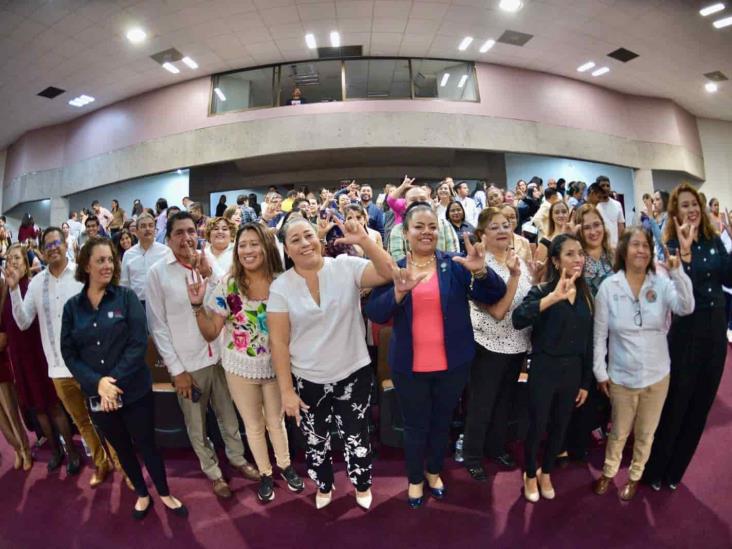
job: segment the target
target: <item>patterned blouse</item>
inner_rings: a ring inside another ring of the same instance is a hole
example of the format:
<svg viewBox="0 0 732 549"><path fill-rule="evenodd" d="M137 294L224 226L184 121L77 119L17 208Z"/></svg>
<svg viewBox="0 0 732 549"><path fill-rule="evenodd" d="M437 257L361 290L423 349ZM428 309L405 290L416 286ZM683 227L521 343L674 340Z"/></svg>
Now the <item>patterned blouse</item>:
<svg viewBox="0 0 732 549"><path fill-rule="evenodd" d="M528 266L520 259L521 273L517 289L510 307L503 320L497 321L486 311L478 307L475 303L471 302L471 320L473 325L475 341L489 351L502 354L516 354L528 352L530 346L531 328L516 330L512 325L512 313L515 308L522 303L532 286ZM498 262L492 254L486 252L486 265L494 271L507 283L510 276L509 269L503 264Z"/></svg>
<svg viewBox="0 0 732 549"><path fill-rule="evenodd" d="M607 253L603 251L602 255L596 260L588 254L586 258L584 277L589 286L593 297L597 295L600 285L606 278L614 273L611 260Z"/></svg>
<svg viewBox="0 0 732 549"><path fill-rule="evenodd" d="M248 379L270 379L275 377L271 362L266 309L267 301L250 300L240 292L234 278L226 277L219 282L216 287L206 298L206 307L214 313L225 318L224 330L221 349L222 365L226 371Z"/></svg>

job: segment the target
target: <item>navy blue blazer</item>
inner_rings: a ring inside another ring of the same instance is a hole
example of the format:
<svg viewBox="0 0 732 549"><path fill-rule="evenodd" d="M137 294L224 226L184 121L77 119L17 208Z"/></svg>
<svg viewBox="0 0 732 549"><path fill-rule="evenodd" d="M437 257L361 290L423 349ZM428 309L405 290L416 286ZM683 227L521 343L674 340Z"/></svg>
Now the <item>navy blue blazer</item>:
<svg viewBox="0 0 732 549"><path fill-rule="evenodd" d="M500 300L506 292L506 286L502 278L489 268L484 279L474 281L471 288L471 273L461 265L453 261L452 257L459 254L436 251L438 284L440 292L448 370L454 370L467 367L471 362L475 353L475 347L468 298L487 304L492 304ZM393 328L390 344L388 361L392 371L411 374L413 363L412 322L413 318L411 293L406 295L400 303L396 303L393 283L374 289L365 309L367 316L374 322L382 324L393 318ZM406 267L406 258L398 262L399 267Z"/></svg>

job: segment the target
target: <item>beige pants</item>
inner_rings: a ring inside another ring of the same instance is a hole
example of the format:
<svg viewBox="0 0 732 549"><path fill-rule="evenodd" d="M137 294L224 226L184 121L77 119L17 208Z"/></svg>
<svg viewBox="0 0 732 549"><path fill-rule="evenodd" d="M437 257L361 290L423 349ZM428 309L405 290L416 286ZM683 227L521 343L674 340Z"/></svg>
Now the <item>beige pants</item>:
<svg viewBox="0 0 732 549"><path fill-rule="evenodd" d="M240 436L238 420L221 365L217 364L190 373L196 386L201 390L202 395L199 401L195 403L178 395L178 401L184 416L188 436L194 451L199 459L202 471L212 481L222 478L222 472L219 466L217 455L206 434L206 412L210 401L216 417L228 460L234 467L241 467L247 463L244 454L244 447Z"/></svg>
<svg viewBox="0 0 732 549"><path fill-rule="evenodd" d="M79 383L73 378L52 378L57 395L68 412L91 453L95 467L108 466L107 453L91 421L86 405L86 399L81 390ZM110 456L116 467L118 462L116 454L109 444L108 446Z"/></svg>
<svg viewBox="0 0 732 549"><path fill-rule="evenodd" d="M609 478L613 478L619 469L626 440L632 431L634 435L633 455L630 467L629 478L634 481L640 480L650 455L655 432L659 422L669 387L669 375L660 381L642 389L632 389L610 382L610 397L612 408L612 429L607 442L603 474Z"/></svg>
<svg viewBox="0 0 732 549"><path fill-rule="evenodd" d="M20 417L15 389L11 382L0 383L0 429L8 442L17 452L29 451L29 442L26 431Z"/></svg>
<svg viewBox="0 0 732 549"><path fill-rule="evenodd" d="M287 436L281 411L281 401L279 388L276 379L268 380L250 380L226 371L226 378L232 398L243 420L250 449L261 474L271 476L272 472L265 432L269 434L278 467L283 470L290 465L290 459Z"/></svg>

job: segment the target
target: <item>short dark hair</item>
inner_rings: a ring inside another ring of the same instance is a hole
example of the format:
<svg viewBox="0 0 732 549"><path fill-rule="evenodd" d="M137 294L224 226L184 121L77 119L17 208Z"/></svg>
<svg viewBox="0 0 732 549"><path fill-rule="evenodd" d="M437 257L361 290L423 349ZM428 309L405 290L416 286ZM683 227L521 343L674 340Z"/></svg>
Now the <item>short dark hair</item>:
<svg viewBox="0 0 732 549"><path fill-rule="evenodd" d="M600 193L604 192L600 186L599 182L596 181L589 185L587 192L588 192L588 195L594 192Z"/></svg>
<svg viewBox="0 0 732 549"><path fill-rule="evenodd" d="M193 202L188 206L188 210L195 209L200 210L203 214L203 205L199 202Z"/></svg>
<svg viewBox="0 0 732 549"><path fill-rule="evenodd" d="M303 202L307 204L309 207L309 199L305 198L297 198L293 200L292 204L291 211L294 210L298 209L299 204L303 203Z"/></svg>
<svg viewBox="0 0 732 549"><path fill-rule="evenodd" d="M670 197L670 193L664 190L656 190L655 192L659 193L659 195L661 199L664 212L668 210L668 205Z"/></svg>
<svg viewBox="0 0 732 549"><path fill-rule="evenodd" d="M544 197L547 201L548 200L559 193L558 192L556 188L547 187L544 191Z"/></svg>
<svg viewBox="0 0 732 549"><path fill-rule="evenodd" d="M54 232L58 232L63 240L64 238L63 231L60 227L54 226L48 226L42 233L40 242L43 244L47 235Z"/></svg>
<svg viewBox="0 0 732 549"><path fill-rule="evenodd" d="M655 249L653 236L651 232L640 225L636 225L625 229L619 238L615 251L613 268L616 273L621 270L625 271L626 267L626 258L631 238L637 232L642 233L645 237L649 246L650 252L650 260L645 272L656 272L654 258L654 251Z"/></svg>
<svg viewBox="0 0 732 549"><path fill-rule="evenodd" d="M445 219L449 222L451 222L450 215L450 210L453 206L454 205L458 205L462 211L463 215L463 220L464 224L466 221L466 217L465 210L461 202L457 200L452 200L447 206L445 209Z"/></svg>
<svg viewBox="0 0 732 549"><path fill-rule="evenodd" d="M167 221L166 228L166 239L170 238L173 228L174 224L178 221L189 219L195 224L192 217L189 212L185 211L179 211L171 216Z"/></svg>
<svg viewBox="0 0 732 549"><path fill-rule="evenodd" d="M237 205L242 205L248 200L246 195L242 194L240 194L239 196L238 194L236 201Z"/></svg>
<svg viewBox="0 0 732 549"><path fill-rule="evenodd" d="M168 204L166 199L164 198L159 198L156 202L156 209L158 213L160 213L168 208Z"/></svg>
<svg viewBox="0 0 732 549"><path fill-rule="evenodd" d="M468 183L465 181L460 181L454 185L454 189L455 187L456 191L459 187L464 186L467 188L468 188Z"/></svg>
<svg viewBox="0 0 732 549"><path fill-rule="evenodd" d="M94 200L93 202L92 200L91 207L97 206L95 205L100 205L99 201L98 200Z"/></svg>
<svg viewBox="0 0 732 549"><path fill-rule="evenodd" d="M529 184L533 183L539 186L542 186L543 184L543 179L537 176L533 176L529 182Z"/></svg>
<svg viewBox="0 0 732 549"><path fill-rule="evenodd" d="M105 245L109 246L113 256L114 270L110 284L118 286L121 272L121 268L116 247L112 241L105 237L98 236L89 238L82 247L78 255L75 276L76 280L82 283L86 286L89 282L89 274L85 271L89 264L92 252L96 246Z"/></svg>
<svg viewBox="0 0 732 549"><path fill-rule="evenodd" d="M97 216L92 214L88 216L84 223L84 225L86 228L89 222L93 222L97 223L98 226L102 226L101 225Z"/></svg>
<svg viewBox="0 0 732 549"><path fill-rule="evenodd" d="M299 191L292 189L294 190L289 190L287 193L287 198L293 198L297 196L298 192Z"/></svg>
<svg viewBox="0 0 732 549"><path fill-rule="evenodd" d="M610 183L610 180L607 176L603 175L599 175L596 179L596 181L595 182L599 184L605 182Z"/></svg>

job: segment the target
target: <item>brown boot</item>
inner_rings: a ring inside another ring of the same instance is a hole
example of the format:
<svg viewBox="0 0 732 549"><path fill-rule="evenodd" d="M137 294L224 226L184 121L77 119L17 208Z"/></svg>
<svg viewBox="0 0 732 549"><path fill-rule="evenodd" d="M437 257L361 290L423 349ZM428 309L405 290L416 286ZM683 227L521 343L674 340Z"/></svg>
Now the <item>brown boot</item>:
<svg viewBox="0 0 732 549"><path fill-rule="evenodd" d="M257 468L250 463L246 462L243 466L236 467L241 473L244 477L250 480L257 481L261 480L261 475Z"/></svg>
<svg viewBox="0 0 732 549"><path fill-rule="evenodd" d="M106 461L104 464L97 467L94 472L90 481L90 488L96 488L103 483L106 478L108 474L112 469L112 464Z"/></svg>
<svg viewBox="0 0 732 549"><path fill-rule="evenodd" d="M619 494L620 499L624 501L629 501L633 499L637 491L638 485L638 481L629 480L621 490Z"/></svg>
<svg viewBox="0 0 732 549"><path fill-rule="evenodd" d="M613 479L607 477L603 474L594 484L593 488L593 492L598 495L602 495L606 494L613 482Z"/></svg>
<svg viewBox="0 0 732 549"><path fill-rule="evenodd" d="M232 492L227 483L223 478L223 477L213 481L213 491L218 497L223 499L227 499L232 497Z"/></svg>

